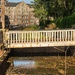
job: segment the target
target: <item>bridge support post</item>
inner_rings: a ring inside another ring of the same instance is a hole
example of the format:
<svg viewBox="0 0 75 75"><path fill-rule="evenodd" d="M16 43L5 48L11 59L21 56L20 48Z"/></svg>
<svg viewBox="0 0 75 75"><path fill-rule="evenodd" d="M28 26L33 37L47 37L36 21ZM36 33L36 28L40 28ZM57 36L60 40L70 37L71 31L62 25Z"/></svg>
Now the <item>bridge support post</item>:
<svg viewBox="0 0 75 75"><path fill-rule="evenodd" d="M67 47L66 45L65 50L65 51L55 47L54 48L65 53L65 71L64 75L67 75L67 56L66 58L67 54L67 51L69 47L70 46Z"/></svg>
<svg viewBox="0 0 75 75"><path fill-rule="evenodd" d="M67 56L66 58L67 54L67 51L69 47L70 46L66 47L65 48L65 75L67 75Z"/></svg>
<svg viewBox="0 0 75 75"><path fill-rule="evenodd" d="M66 61L66 56L67 54L65 50L65 75L66 75L67 65L66 63L67 59Z"/></svg>

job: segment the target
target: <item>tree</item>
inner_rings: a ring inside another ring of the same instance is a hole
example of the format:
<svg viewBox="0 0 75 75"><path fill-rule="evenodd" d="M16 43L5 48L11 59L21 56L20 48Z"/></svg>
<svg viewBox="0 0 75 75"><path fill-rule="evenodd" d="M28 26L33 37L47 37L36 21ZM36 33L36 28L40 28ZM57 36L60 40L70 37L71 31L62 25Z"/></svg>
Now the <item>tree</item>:
<svg viewBox="0 0 75 75"><path fill-rule="evenodd" d="M72 14L72 15L62 18L58 18L56 21L57 27L62 28L72 28L73 24L75 27L75 13Z"/></svg>
<svg viewBox="0 0 75 75"><path fill-rule="evenodd" d="M35 16L39 18L40 22L40 26L41 25L43 24L44 26L44 20L46 20L47 12L45 8L44 7L43 1L41 0L34 0L33 4L35 15Z"/></svg>
<svg viewBox="0 0 75 75"><path fill-rule="evenodd" d="M53 17L55 19L67 17L71 15L75 12L75 0L34 0L33 4L34 8L34 10L36 17L38 17L40 20L40 25L44 26L43 25L45 26L46 22L46 21L50 20L50 17Z"/></svg>
<svg viewBox="0 0 75 75"><path fill-rule="evenodd" d="M34 11L36 15L35 16L39 18L41 21L41 19L44 20L46 19L47 13L45 7L44 9L44 5L42 1L40 0L33 0L35 1L34 4L34 8L35 10Z"/></svg>
<svg viewBox="0 0 75 75"><path fill-rule="evenodd" d="M69 16L75 12L75 0L64 0L64 9L63 16Z"/></svg>

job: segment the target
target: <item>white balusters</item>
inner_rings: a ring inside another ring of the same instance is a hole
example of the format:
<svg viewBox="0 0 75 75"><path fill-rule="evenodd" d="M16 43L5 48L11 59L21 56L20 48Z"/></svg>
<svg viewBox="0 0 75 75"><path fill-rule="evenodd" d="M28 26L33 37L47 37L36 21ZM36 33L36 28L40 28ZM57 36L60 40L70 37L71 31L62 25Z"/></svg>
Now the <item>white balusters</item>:
<svg viewBox="0 0 75 75"><path fill-rule="evenodd" d="M20 33L20 42L22 45L23 41L23 33Z"/></svg>
<svg viewBox="0 0 75 75"><path fill-rule="evenodd" d="M18 33L19 42L20 44L21 39L21 35L20 34L22 33Z"/></svg>
<svg viewBox="0 0 75 75"><path fill-rule="evenodd" d="M49 42L51 42L51 32L49 32Z"/></svg>
<svg viewBox="0 0 75 75"><path fill-rule="evenodd" d="M31 36L29 38L31 44L31 37L32 39L31 35L32 37L31 33L32 35L31 31L29 35Z"/></svg>
<svg viewBox="0 0 75 75"><path fill-rule="evenodd" d="M70 38L71 34L71 31L68 31L68 41L70 41L70 40L71 36Z"/></svg>
<svg viewBox="0 0 75 75"><path fill-rule="evenodd" d="M73 41L75 41L75 31L73 31Z"/></svg>
<svg viewBox="0 0 75 75"><path fill-rule="evenodd" d="M61 34L62 34L60 30L59 35L59 41L61 42L62 39Z"/></svg>
<svg viewBox="0 0 75 75"><path fill-rule="evenodd" d="M36 44L38 42L37 31L36 33Z"/></svg>
<svg viewBox="0 0 75 75"><path fill-rule="evenodd" d="M37 44L41 43L39 44L43 43L47 43L45 44L49 43L47 44L51 43L49 44L54 43L60 43L60 46L62 42L65 43L63 42L67 43L71 41L72 42L74 42L75 40L75 30L51 30L49 31L10 31L5 33L8 34L8 44L11 44L9 45L14 44L25 44L29 43L30 44L34 44L32 43L36 44L39 43Z"/></svg>
<svg viewBox="0 0 75 75"><path fill-rule="evenodd" d="M63 40L64 42L66 38L66 34L64 30L62 33L63 38L62 36Z"/></svg>
<svg viewBox="0 0 75 75"><path fill-rule="evenodd" d="M26 43L26 33L24 33L24 43Z"/></svg>
<svg viewBox="0 0 75 75"><path fill-rule="evenodd" d="M56 41L56 30L54 33L54 41Z"/></svg>

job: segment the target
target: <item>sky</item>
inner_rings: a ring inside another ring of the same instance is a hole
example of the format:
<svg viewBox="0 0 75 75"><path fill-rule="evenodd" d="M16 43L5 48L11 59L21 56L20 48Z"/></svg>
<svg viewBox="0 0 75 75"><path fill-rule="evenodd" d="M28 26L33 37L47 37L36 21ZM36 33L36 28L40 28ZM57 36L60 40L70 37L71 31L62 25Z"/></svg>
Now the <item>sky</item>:
<svg viewBox="0 0 75 75"><path fill-rule="evenodd" d="M31 3L29 2L34 0L7 0L10 2L22 2L23 1L27 3Z"/></svg>

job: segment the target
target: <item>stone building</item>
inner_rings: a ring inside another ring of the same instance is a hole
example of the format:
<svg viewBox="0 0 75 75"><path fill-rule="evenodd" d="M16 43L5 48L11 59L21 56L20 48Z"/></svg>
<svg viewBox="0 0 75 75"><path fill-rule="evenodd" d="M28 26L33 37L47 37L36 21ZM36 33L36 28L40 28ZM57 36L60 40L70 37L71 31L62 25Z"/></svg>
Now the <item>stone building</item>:
<svg viewBox="0 0 75 75"><path fill-rule="evenodd" d="M5 18L4 14L5 16L5 0L0 0L0 29L4 29L5 27L5 19L3 18Z"/></svg>
<svg viewBox="0 0 75 75"><path fill-rule="evenodd" d="M34 9L31 4L28 4L29 8L30 6L30 12L31 10L30 15L30 23L33 24L39 25L39 20L40 19L36 18L35 17Z"/></svg>
<svg viewBox="0 0 75 75"><path fill-rule="evenodd" d="M12 2L7 2L5 7L5 11L6 19L5 17L6 21L6 25L15 25L28 26L36 24L38 24L39 20L40 19L35 18L33 11L30 9L32 9L29 5L24 2L20 2L16 3ZM36 20L37 20L37 21L36 22Z"/></svg>

